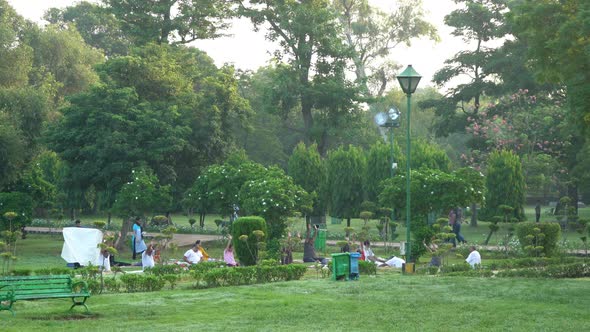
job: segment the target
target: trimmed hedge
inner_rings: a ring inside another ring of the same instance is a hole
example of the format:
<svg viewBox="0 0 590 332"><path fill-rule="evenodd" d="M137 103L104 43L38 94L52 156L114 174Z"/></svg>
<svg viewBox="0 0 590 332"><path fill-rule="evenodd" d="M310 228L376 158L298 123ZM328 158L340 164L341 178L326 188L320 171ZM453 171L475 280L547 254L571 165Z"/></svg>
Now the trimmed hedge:
<svg viewBox="0 0 590 332"><path fill-rule="evenodd" d="M246 217L241 217L234 221L232 225L232 233L234 250L236 257L242 265L246 266L255 265L256 263L258 252L258 241L264 242L267 234L267 228L265 220L263 218L255 216L248 216ZM258 239L253 232L258 230L261 231L265 234L261 239ZM248 236L245 241L239 238L244 236Z"/></svg>
<svg viewBox="0 0 590 332"><path fill-rule="evenodd" d="M518 277L541 278L583 278L590 277L590 265L583 263L572 263L574 264L551 265L544 267L528 268L513 270L507 270L499 272L495 275L498 277Z"/></svg>
<svg viewBox="0 0 590 332"><path fill-rule="evenodd" d="M307 266L299 264L290 264L288 265L266 265L243 267L232 267L205 269L191 272L193 276L197 281L197 287L201 286L200 280L204 282L206 287L216 287L227 286L246 285L282 281L299 280L307 272Z"/></svg>
<svg viewBox="0 0 590 332"><path fill-rule="evenodd" d="M539 239L535 246L543 246L542 255L548 257L552 256L557 248L557 243L560 237L561 232L561 228L558 223L544 222L539 223L533 222L524 222L516 224L516 234L523 249L530 244L526 237L529 235L534 234L534 228L539 228L544 237Z"/></svg>

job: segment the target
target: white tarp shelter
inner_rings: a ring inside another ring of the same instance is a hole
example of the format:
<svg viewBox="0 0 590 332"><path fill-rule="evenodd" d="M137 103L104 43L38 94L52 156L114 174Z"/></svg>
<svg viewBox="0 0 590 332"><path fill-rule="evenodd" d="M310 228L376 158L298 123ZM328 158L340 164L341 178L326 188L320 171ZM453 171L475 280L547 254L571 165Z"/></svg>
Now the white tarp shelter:
<svg viewBox="0 0 590 332"><path fill-rule="evenodd" d="M102 242L103 234L99 229L72 227L67 227L63 229L64 244L62 250L61 257L68 263L78 263L82 266L95 265L99 265L99 260L100 250L97 245Z"/></svg>

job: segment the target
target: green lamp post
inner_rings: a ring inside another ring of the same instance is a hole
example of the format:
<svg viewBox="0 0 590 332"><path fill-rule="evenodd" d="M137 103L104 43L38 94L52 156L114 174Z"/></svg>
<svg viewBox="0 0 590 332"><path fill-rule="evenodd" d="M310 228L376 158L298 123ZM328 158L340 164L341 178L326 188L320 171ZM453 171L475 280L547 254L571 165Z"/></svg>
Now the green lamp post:
<svg viewBox="0 0 590 332"><path fill-rule="evenodd" d="M396 128L400 126L400 111L396 108L392 106L387 113L381 112L375 115L375 123L381 127L389 128L390 144L390 177L393 178L395 174L395 169L397 168L397 164L394 159L394 135L393 128ZM394 209L392 209L391 218L392 222L394 219Z"/></svg>
<svg viewBox="0 0 590 332"><path fill-rule="evenodd" d="M411 180L410 176L411 164L411 160L410 156L411 150L410 127L411 111L411 96L415 91L421 78L421 76L413 69L412 65L410 65L401 73L396 76L403 91L407 96L407 123L406 156L407 160L406 167L406 246L405 251L407 263L411 261L411 218L410 203L411 195L410 184Z"/></svg>

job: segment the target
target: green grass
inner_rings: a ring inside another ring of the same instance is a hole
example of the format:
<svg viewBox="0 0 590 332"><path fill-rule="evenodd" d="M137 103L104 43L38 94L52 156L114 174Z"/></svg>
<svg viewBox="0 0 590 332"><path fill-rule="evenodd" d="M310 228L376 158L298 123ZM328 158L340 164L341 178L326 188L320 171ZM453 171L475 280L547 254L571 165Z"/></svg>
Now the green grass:
<svg viewBox="0 0 590 332"><path fill-rule="evenodd" d="M52 331L56 330L93 331L143 331L150 330L187 331L196 329L203 331L426 331L580 331L588 329L587 309L590 305L590 280L554 280L455 278L417 276L403 276L398 273L381 273L376 276L362 276L358 282L338 282L312 277L306 280L259 285L199 290L187 288L151 293L115 294L93 296L88 301L92 315L68 314L69 300L20 301L16 303L17 317L13 318L6 312L1 312L0 331Z"/></svg>

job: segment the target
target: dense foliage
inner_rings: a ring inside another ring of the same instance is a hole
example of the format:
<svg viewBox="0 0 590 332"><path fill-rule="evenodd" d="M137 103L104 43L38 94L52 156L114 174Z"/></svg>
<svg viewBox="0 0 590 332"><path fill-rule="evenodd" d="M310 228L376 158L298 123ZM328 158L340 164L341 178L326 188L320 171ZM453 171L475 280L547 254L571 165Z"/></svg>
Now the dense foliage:
<svg viewBox="0 0 590 332"><path fill-rule="evenodd" d="M555 254L558 242L561 236L561 226L557 223L548 223L544 222L540 223L528 222L520 223L516 226L516 234L522 247L530 254L533 256L541 256L550 257Z"/></svg>
<svg viewBox="0 0 590 332"><path fill-rule="evenodd" d="M251 217L241 217L233 222L231 230L232 239L236 259L240 264L245 266L254 265L258 262L260 245L263 244L268 236L266 223L263 218L253 216Z"/></svg>

